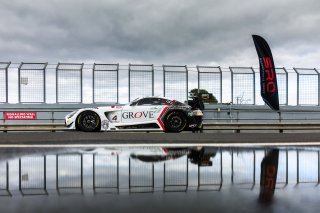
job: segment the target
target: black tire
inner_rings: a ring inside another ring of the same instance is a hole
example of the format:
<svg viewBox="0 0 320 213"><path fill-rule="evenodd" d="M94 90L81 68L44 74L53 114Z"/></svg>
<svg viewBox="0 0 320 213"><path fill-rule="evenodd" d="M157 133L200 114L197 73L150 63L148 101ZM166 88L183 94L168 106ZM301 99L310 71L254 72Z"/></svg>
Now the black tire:
<svg viewBox="0 0 320 213"><path fill-rule="evenodd" d="M90 111L86 111L84 112L83 112L78 116L76 121L77 123L77 129L78 129L85 132L92 132L99 131L101 127L101 124L99 116L94 112Z"/></svg>
<svg viewBox="0 0 320 213"><path fill-rule="evenodd" d="M185 128L187 124L187 119L185 115L182 112L178 111L172 111L166 116L165 123L166 132L180 132L185 129Z"/></svg>

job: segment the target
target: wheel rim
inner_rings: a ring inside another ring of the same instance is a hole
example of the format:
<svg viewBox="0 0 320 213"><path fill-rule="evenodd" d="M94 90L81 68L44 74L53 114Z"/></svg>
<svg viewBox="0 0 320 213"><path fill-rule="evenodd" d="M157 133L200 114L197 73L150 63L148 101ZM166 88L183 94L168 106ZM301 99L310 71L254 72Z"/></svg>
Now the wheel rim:
<svg viewBox="0 0 320 213"><path fill-rule="evenodd" d="M182 124L183 121L182 120L180 117L181 116L173 116L170 120L169 122L171 127L177 129L175 128L179 128Z"/></svg>
<svg viewBox="0 0 320 213"><path fill-rule="evenodd" d="M82 121L83 128L84 126L87 129L95 129L97 125L97 120L95 116L93 115L85 115Z"/></svg>

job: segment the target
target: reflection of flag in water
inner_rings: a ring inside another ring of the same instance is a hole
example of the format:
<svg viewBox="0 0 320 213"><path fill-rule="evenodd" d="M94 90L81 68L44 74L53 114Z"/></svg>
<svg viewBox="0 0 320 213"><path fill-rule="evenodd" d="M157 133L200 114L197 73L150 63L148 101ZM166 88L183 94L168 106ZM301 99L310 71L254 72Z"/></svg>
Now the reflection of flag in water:
<svg viewBox="0 0 320 213"><path fill-rule="evenodd" d="M260 191L259 200L263 202L268 202L272 200L274 193L276 184L278 167L279 151L278 149L271 149L273 150L269 151L262 161L261 164L261 168L260 187Z"/></svg>
<svg viewBox="0 0 320 213"><path fill-rule="evenodd" d="M257 52L259 58L260 70L261 93L261 95L266 104L272 108L270 109L277 110L278 112L279 108L278 87L274 63L272 55L271 50L267 42L261 37L257 35L252 35Z"/></svg>

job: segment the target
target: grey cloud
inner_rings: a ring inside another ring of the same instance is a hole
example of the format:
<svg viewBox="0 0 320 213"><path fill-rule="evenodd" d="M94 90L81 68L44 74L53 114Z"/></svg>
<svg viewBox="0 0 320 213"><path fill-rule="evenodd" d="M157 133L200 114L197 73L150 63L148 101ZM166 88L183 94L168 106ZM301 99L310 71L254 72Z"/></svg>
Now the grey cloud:
<svg viewBox="0 0 320 213"><path fill-rule="evenodd" d="M307 54L316 55L311 53L318 51L320 44L318 37L319 31L317 24L320 20L319 10L320 2L316 0L302 1L298 0L242 1L232 0L228 1L218 0L213 1L207 0L198 1L194 0L163 1L149 0L132 1L128 0L107 0L103 1L95 0L67 0L63 1L53 0L42 1L38 0L23 1L19 0L4 1L0 0L2 18L0 22L0 58L4 61L8 60L17 62L30 60L55 62L60 61L72 61L136 62L161 64L165 63L192 64L207 64L211 63L229 65L245 64L254 65L256 57L251 34L260 34L268 40L275 54L283 64L288 57L296 58L303 57ZM307 61L312 66L318 66L319 62L315 59ZM276 51L283 53L283 49L288 51L284 56Z"/></svg>

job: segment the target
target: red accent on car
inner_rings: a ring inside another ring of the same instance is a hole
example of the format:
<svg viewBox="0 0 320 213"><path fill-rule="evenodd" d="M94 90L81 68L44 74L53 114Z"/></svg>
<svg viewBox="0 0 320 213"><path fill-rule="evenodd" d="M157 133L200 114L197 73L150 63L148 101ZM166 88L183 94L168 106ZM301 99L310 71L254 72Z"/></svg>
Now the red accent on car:
<svg viewBox="0 0 320 213"><path fill-rule="evenodd" d="M164 151L165 156L169 156L170 154L168 150L166 149L168 148L162 147L163 153Z"/></svg>
<svg viewBox="0 0 320 213"><path fill-rule="evenodd" d="M162 121L161 120L162 117L167 110L169 108L166 106L161 112L158 118L157 119L158 122L163 130L164 131L165 131L165 127Z"/></svg>

